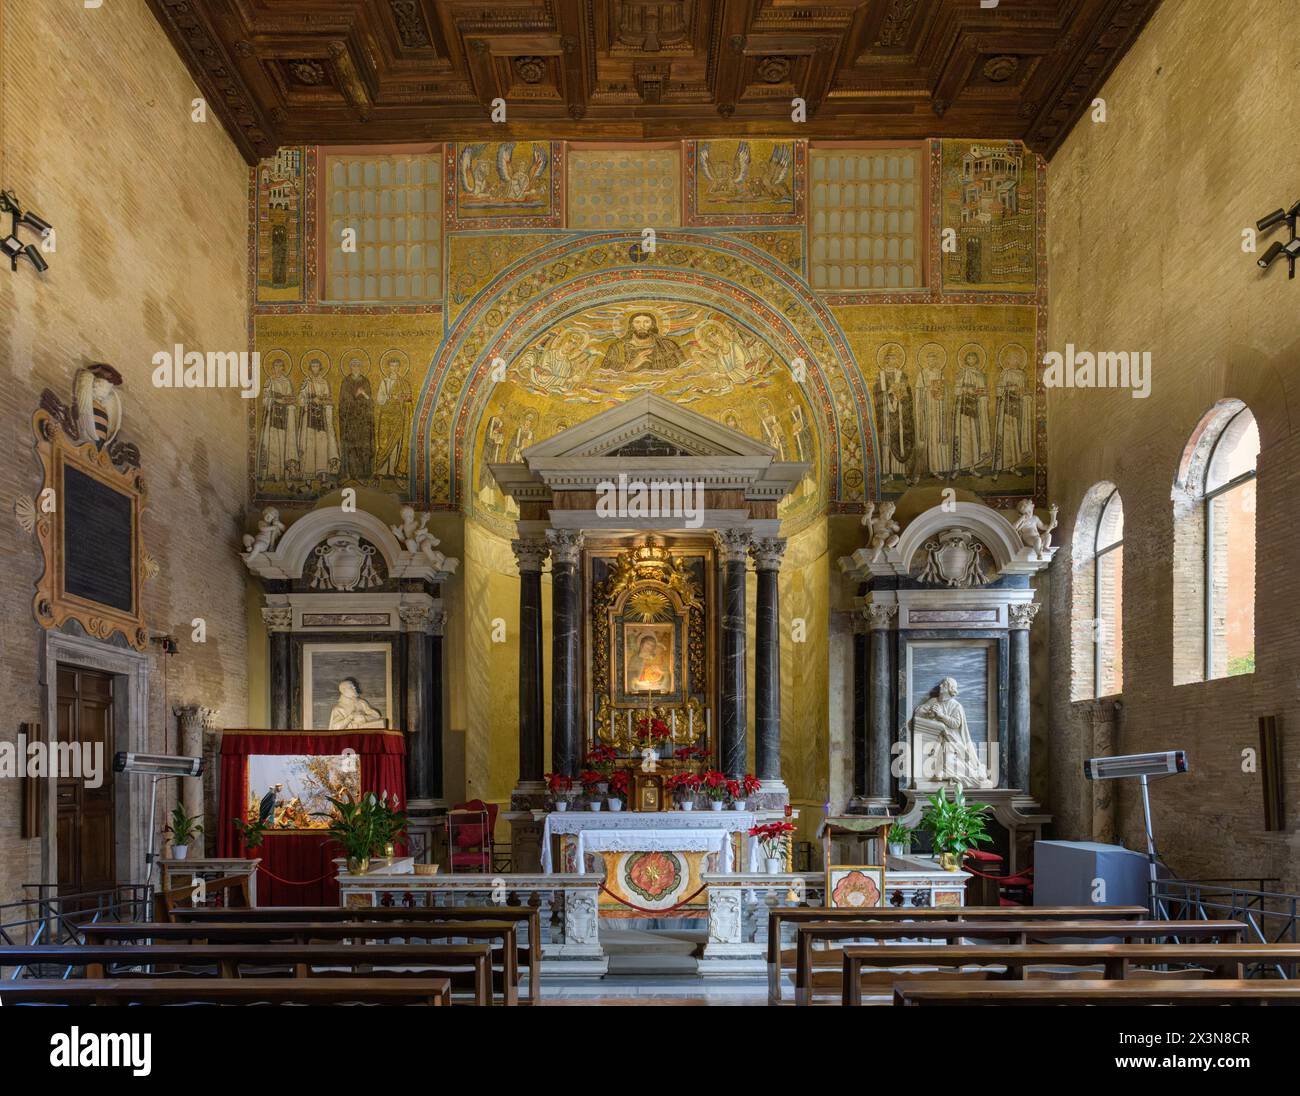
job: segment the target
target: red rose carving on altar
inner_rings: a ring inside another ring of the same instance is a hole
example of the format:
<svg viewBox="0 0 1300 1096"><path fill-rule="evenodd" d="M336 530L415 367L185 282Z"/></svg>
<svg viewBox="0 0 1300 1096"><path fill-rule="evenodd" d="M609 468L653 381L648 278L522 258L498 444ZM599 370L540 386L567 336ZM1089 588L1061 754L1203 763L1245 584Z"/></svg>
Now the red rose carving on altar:
<svg viewBox="0 0 1300 1096"><path fill-rule="evenodd" d="M836 883L830 905L834 907L873 907L879 905L880 891L874 879L860 871L851 871Z"/></svg>

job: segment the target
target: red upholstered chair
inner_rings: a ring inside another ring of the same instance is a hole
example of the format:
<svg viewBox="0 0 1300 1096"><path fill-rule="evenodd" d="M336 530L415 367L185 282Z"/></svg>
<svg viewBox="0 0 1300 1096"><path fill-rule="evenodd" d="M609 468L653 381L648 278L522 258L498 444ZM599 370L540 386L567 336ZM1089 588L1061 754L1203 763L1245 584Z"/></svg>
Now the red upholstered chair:
<svg viewBox="0 0 1300 1096"><path fill-rule="evenodd" d="M479 798L454 805L447 815L450 872L466 871L488 873L492 872L493 835L498 808L497 804L487 804Z"/></svg>

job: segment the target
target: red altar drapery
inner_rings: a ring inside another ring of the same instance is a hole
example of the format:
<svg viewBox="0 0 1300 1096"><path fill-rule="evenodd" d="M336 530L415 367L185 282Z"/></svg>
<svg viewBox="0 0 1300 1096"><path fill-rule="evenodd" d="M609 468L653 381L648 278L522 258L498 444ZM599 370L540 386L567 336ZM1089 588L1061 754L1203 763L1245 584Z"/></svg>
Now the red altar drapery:
<svg viewBox="0 0 1300 1096"><path fill-rule="evenodd" d="M361 791L395 796L400 808L405 809L405 735L399 730L383 729L342 731L227 729L223 734L221 753L218 843L218 857L261 856L262 862L258 880L258 900L261 905L338 905L339 897L333 860L343 853L325 832L269 832L260 848L250 854L232 823L243 816L247 799L247 772L249 755L334 755L350 749L359 756Z"/></svg>

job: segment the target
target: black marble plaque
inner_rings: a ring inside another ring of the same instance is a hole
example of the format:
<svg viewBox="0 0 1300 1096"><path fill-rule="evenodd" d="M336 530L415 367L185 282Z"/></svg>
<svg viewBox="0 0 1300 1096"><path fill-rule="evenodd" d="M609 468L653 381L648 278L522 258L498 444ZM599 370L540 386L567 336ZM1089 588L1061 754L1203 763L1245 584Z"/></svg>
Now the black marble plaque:
<svg viewBox="0 0 1300 1096"><path fill-rule="evenodd" d="M63 587L66 594L128 613L135 612L133 521L134 498L71 466L65 465L63 471Z"/></svg>

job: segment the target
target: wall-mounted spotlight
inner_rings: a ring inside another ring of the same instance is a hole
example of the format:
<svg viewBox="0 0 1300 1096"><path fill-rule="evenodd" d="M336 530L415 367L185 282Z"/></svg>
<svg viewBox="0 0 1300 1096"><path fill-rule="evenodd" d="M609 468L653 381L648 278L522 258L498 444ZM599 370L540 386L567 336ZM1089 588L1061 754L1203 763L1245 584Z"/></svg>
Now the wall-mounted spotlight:
<svg viewBox="0 0 1300 1096"><path fill-rule="evenodd" d="M1266 270L1278 257L1285 256L1289 267L1289 279L1293 279L1295 275L1296 260L1300 255L1300 245L1297 241L1297 220L1300 216L1300 200L1289 209L1285 210L1280 208L1259 219L1256 223L1258 232L1264 232L1283 222L1288 226L1290 238L1287 243L1275 241L1257 260L1258 266Z"/></svg>
<svg viewBox="0 0 1300 1096"><path fill-rule="evenodd" d="M17 233L21 227L38 233L45 239L52 231L52 226L33 212L23 209L13 191L1 191L0 196L0 213L9 213L12 219L10 233L0 240L0 253L11 261L11 270L16 270L19 259L27 258L38 272L43 272L49 268L36 244L23 244Z"/></svg>

